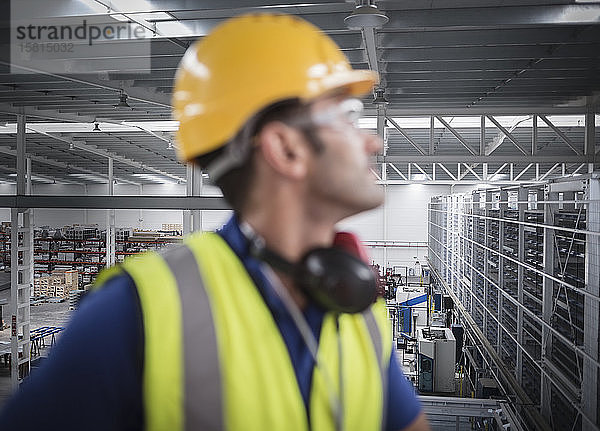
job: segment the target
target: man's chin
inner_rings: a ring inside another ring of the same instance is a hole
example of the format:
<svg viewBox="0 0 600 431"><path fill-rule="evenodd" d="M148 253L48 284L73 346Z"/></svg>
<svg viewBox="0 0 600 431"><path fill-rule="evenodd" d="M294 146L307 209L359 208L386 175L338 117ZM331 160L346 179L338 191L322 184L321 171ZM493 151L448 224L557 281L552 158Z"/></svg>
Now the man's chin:
<svg viewBox="0 0 600 431"><path fill-rule="evenodd" d="M361 200L360 204L356 208L355 214L375 209L379 207L384 203L385 197L384 193L383 188L376 187L368 196Z"/></svg>

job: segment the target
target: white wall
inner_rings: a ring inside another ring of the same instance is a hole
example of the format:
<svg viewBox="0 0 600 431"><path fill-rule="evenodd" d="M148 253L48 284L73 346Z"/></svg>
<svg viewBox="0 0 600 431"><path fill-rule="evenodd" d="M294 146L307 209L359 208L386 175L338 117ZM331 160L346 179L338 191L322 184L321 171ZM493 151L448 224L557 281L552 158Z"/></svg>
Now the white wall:
<svg viewBox="0 0 600 431"><path fill-rule="evenodd" d="M387 186L385 206L347 219L340 223L339 229L355 232L362 240L371 241L393 240L423 242L427 242L427 205L431 197L450 193L450 186L438 185L411 184ZM34 212L34 222L36 226L58 227L70 224L97 224L103 229L106 223L106 210L68 210L38 209ZM183 212L179 210L116 210L116 226L149 229L160 229L163 223L183 223ZM388 247L386 252L380 247L369 249L370 257L377 263L384 266L403 265L413 265L415 255L422 263L427 252L426 248L394 248ZM107 186L100 184L85 187L78 185L48 184L35 184L33 194L52 195L105 195ZM142 195L169 196L185 196L186 185L170 184L143 185ZM204 230L213 230L222 225L229 217L231 211L202 211L202 225ZM137 185L117 184L114 189L115 195L140 195L140 189ZM212 186L204 186L203 194L209 196L220 196L219 190ZM0 194L14 194L14 185L0 185ZM8 209L0 209L0 221L9 220L11 215ZM384 210L386 214L387 236L384 227Z"/></svg>
<svg viewBox="0 0 600 431"><path fill-rule="evenodd" d="M340 223L340 229L352 231L365 241L384 240L427 242L427 206L432 196L448 194L451 186L441 185L409 184L407 185L391 185L387 187L385 205L369 212L352 217ZM399 248L387 247L387 252L381 247L369 247L369 255L374 262L385 267L396 265L412 266L416 257L422 264L427 253L427 248ZM386 215L387 234L384 239L384 210Z"/></svg>

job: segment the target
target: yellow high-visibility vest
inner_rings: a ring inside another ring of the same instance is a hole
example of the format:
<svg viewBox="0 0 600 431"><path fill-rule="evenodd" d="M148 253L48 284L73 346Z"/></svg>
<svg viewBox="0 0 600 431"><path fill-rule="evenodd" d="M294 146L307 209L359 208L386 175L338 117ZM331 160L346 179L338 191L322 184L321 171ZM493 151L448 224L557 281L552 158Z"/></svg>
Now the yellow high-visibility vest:
<svg viewBox="0 0 600 431"><path fill-rule="evenodd" d="M98 277L98 287L124 269L134 280L141 303L144 332L143 402L146 428L151 431L200 430L336 430L336 417L331 397L339 397L342 406L341 421L344 430L377 430L382 428L385 412L387 373L391 349L391 331L382 303L377 303L361 314L341 314L337 320L331 312L325 315L318 344L318 364L313 373L308 417L287 348L271 313L240 260L221 237L214 233L192 234L183 244L162 254L151 252L128 259L118 267L107 270ZM341 350L343 370L339 369ZM340 395L340 374L343 383Z"/></svg>

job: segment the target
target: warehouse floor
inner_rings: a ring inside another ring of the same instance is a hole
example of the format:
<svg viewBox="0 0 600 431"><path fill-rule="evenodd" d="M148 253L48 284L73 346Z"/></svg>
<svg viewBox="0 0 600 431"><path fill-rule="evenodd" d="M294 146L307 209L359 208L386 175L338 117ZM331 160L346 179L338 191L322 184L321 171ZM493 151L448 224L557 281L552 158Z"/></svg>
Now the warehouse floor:
<svg viewBox="0 0 600 431"><path fill-rule="evenodd" d="M30 315L31 319L30 329L35 329L44 326L65 326L71 315L72 311L70 311L68 301L60 303L44 303L31 307ZM0 409L11 393L10 374L10 369L2 362L0 362ZM0 342L10 342L10 328L0 330ZM0 302L5 299L10 300L10 289L5 290L0 290ZM3 307L3 318L5 323L10 322L8 304ZM47 356L49 348L49 340L47 340L47 347L41 349L41 356ZM3 282L5 273L0 272L0 289Z"/></svg>

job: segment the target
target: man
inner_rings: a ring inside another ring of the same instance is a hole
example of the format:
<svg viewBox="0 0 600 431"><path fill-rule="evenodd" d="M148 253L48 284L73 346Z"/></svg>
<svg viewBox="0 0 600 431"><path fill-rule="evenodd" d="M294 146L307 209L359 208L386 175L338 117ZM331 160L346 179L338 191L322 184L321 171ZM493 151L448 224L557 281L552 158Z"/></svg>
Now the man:
<svg viewBox="0 0 600 431"><path fill-rule="evenodd" d="M231 220L216 234L194 234L181 246L161 254L151 253L104 272L98 281L99 291L86 300L45 366L28 381L2 414L0 425L17 423L23 410L43 400L42 411L32 420L62 429L154 429L308 430L429 429L411 386L401 373L390 345L390 327L380 303L373 304L375 284L367 265L341 247L361 255L353 236L335 233L335 225L344 218L381 205L384 195L369 171L369 158L381 149L381 140L355 127L362 103L352 97L371 91L377 77L370 71L353 71L337 46L313 26L292 16L254 15L230 19L188 50L179 66L173 96L175 117L179 120L178 149L180 157L207 170L235 211ZM59 414L53 411L53 385L59 387L54 398L65 400L70 407Z"/></svg>

